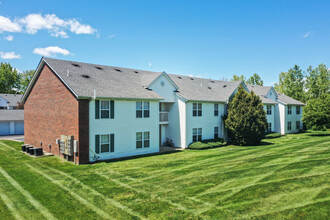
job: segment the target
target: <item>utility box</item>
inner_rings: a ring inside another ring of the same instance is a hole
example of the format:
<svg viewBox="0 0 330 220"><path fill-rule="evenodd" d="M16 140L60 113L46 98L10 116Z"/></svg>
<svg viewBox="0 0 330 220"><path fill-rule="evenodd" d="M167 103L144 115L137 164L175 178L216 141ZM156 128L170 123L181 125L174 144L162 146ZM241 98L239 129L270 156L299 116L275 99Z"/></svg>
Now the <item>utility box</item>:
<svg viewBox="0 0 330 220"><path fill-rule="evenodd" d="M60 151L61 153L69 156L73 156L74 152L73 153L74 148L73 150L74 145L73 140L74 142L74 138L73 136L61 135L60 144Z"/></svg>
<svg viewBox="0 0 330 220"><path fill-rule="evenodd" d="M74 153L78 153L78 140L74 140Z"/></svg>

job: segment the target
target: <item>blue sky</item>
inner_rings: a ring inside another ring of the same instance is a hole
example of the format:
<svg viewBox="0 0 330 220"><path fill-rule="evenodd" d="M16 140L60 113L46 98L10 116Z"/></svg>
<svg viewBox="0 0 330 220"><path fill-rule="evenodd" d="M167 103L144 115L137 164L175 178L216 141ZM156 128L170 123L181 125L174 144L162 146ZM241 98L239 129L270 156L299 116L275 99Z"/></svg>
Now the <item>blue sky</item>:
<svg viewBox="0 0 330 220"><path fill-rule="evenodd" d="M305 69L310 65L316 66L321 63L330 64L330 1L296 1L292 0L260 1L249 0L233 1L162 1L158 0L140 1L31 1L0 0L0 62L8 62L19 70L35 69L42 55L45 55L62 59L147 70L220 79L225 78L230 79L234 73L249 76L256 72L260 74L266 86L278 81L278 74L297 64Z"/></svg>

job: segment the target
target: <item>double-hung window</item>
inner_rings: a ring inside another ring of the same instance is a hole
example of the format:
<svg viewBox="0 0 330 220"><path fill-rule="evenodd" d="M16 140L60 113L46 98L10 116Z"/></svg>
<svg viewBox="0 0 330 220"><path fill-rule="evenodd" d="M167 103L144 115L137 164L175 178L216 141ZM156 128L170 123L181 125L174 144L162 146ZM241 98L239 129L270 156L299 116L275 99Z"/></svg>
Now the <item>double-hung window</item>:
<svg viewBox="0 0 330 220"><path fill-rule="evenodd" d="M219 127L215 126L217 127L214 127L214 139L217 139L219 136Z"/></svg>
<svg viewBox="0 0 330 220"><path fill-rule="evenodd" d="M196 116L198 117L202 116L202 103L193 103L193 116L196 117Z"/></svg>
<svg viewBox="0 0 330 220"><path fill-rule="evenodd" d="M150 147L150 132L136 132L136 147L137 149L142 148L146 148Z"/></svg>
<svg viewBox="0 0 330 220"><path fill-rule="evenodd" d="M270 123L268 123L267 130L268 134L269 133L271 132L272 124Z"/></svg>
<svg viewBox="0 0 330 220"><path fill-rule="evenodd" d="M100 153L105 153L114 152L114 134L103 134L99 135L95 135L95 151L97 154Z"/></svg>
<svg viewBox="0 0 330 220"><path fill-rule="evenodd" d="M95 119L113 119L114 117L114 101L112 100L95 100Z"/></svg>
<svg viewBox="0 0 330 220"><path fill-rule="evenodd" d="M136 102L136 118L149 118L150 114L150 104L149 102L145 102L139 101L140 102Z"/></svg>
<svg viewBox="0 0 330 220"><path fill-rule="evenodd" d="M202 140L202 128L193 128L193 142L200 141Z"/></svg>
<svg viewBox="0 0 330 220"><path fill-rule="evenodd" d="M272 106L271 105L267 105L267 115L271 115L272 113Z"/></svg>
<svg viewBox="0 0 330 220"><path fill-rule="evenodd" d="M110 101L107 101L101 100L100 103L101 104L100 107L101 118L103 119L104 118L109 118L110 116Z"/></svg>
<svg viewBox="0 0 330 220"><path fill-rule="evenodd" d="M300 113L300 106L296 106L296 114L299 115Z"/></svg>
<svg viewBox="0 0 330 220"><path fill-rule="evenodd" d="M288 106L287 113L289 115L291 115L292 111L292 106Z"/></svg>
<svg viewBox="0 0 330 220"><path fill-rule="evenodd" d="M214 104L214 116L218 116L219 114L219 105L218 104Z"/></svg>
<svg viewBox="0 0 330 220"><path fill-rule="evenodd" d="M287 130L290 131L291 131L292 125L291 126L291 121L287 122Z"/></svg>
<svg viewBox="0 0 330 220"><path fill-rule="evenodd" d="M296 130L299 130L300 128L300 121L296 121Z"/></svg>

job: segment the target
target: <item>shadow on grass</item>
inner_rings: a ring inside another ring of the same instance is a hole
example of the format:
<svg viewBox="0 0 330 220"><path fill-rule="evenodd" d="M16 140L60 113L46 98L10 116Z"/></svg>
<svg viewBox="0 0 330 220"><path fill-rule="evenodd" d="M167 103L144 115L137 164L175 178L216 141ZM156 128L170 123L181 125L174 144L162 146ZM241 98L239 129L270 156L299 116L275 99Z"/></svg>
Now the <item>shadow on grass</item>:
<svg viewBox="0 0 330 220"><path fill-rule="evenodd" d="M101 162L107 163L123 161L136 159L141 158L148 157L152 157L158 155L171 154L183 152L184 151L178 150L174 151L160 152L159 152L147 154L139 155L130 156L130 157L117 158L105 160L101 160L94 162L90 162L90 164L103 163Z"/></svg>
<svg viewBox="0 0 330 220"><path fill-rule="evenodd" d="M330 136L330 133L310 133L312 134L308 134L308 136Z"/></svg>

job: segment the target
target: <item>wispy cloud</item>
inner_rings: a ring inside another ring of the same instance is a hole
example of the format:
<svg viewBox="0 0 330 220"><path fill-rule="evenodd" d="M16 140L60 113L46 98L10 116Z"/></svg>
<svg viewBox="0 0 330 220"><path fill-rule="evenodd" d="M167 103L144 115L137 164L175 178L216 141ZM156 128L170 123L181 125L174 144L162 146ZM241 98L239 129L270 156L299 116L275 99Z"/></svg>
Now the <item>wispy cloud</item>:
<svg viewBox="0 0 330 220"><path fill-rule="evenodd" d="M116 37L116 34L111 34L107 37L111 39Z"/></svg>
<svg viewBox="0 0 330 220"><path fill-rule="evenodd" d="M308 32L303 35L303 38L307 38L311 36L314 32L315 31L310 31Z"/></svg>
<svg viewBox="0 0 330 220"><path fill-rule="evenodd" d="M33 52L34 53L42 56L55 57L56 57L57 54L65 55L70 55L71 53L70 54L69 50L61 48L57 46L49 46L51 47L41 48L35 48Z"/></svg>
<svg viewBox="0 0 330 220"><path fill-rule="evenodd" d="M5 32L25 32L29 34L35 34L41 30L47 30L51 36L64 38L68 38L68 31L75 34L93 34L98 32L90 25L80 23L76 18L70 19L62 19L58 17L54 14L47 14L45 15L32 13L24 17L11 20L10 18L6 17L0 15L0 33Z"/></svg>
<svg viewBox="0 0 330 220"><path fill-rule="evenodd" d="M3 59L19 59L22 57L14 52L0 52L0 57Z"/></svg>
<svg viewBox="0 0 330 220"><path fill-rule="evenodd" d="M148 62L148 66L152 66L152 63L150 62Z"/></svg>
<svg viewBox="0 0 330 220"><path fill-rule="evenodd" d="M5 39L9 41L11 41L15 38L11 35L8 35L8 36L3 39Z"/></svg>

